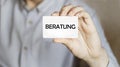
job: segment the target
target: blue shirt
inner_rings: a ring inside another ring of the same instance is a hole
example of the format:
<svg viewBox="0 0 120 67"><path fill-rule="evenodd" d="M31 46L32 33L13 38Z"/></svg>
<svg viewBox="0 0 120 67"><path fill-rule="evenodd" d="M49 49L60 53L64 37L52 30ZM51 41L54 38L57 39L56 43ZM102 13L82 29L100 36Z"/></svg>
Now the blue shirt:
<svg viewBox="0 0 120 67"><path fill-rule="evenodd" d="M68 49L64 46L53 42L52 39L43 39L42 36L42 17L44 16L48 16L55 11L59 11L64 5L68 4L79 5L85 9L91 16L93 20L94 21L99 34L102 42L102 45L106 50L108 54L110 59L109 59L110 61L108 65L108 67L119 67L117 62L107 42L98 20L97 21L97 16L96 16L94 11L83 2L80 0L45 0L35 8L33 10L29 10L29 6L28 8L21 0L0 0L0 67L73 67L74 61L74 57Z"/></svg>

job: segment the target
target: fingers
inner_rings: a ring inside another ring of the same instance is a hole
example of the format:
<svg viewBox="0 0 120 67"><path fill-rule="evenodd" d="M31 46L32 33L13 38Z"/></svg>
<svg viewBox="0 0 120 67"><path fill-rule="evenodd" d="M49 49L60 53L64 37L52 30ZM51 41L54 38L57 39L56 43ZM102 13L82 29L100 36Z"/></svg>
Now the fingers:
<svg viewBox="0 0 120 67"><path fill-rule="evenodd" d="M93 22L89 14L86 12L85 11L83 8L78 6L79 7L71 5L66 5L68 6L64 6L61 10L60 12L55 12L51 15L54 16L78 16L79 20L79 30L81 30L81 32L90 33L88 32L90 32L89 28L90 28L94 29L91 31L95 31L94 23ZM83 34L85 33L83 33L81 33Z"/></svg>
<svg viewBox="0 0 120 67"><path fill-rule="evenodd" d="M87 24L89 24L90 18L89 13L88 15L86 11L85 13L85 10L81 7L77 6L79 7L76 6L70 5L63 7L60 12L60 16L78 16L80 20L79 25L80 23L79 28L82 24L83 30L86 30L84 32L87 32L86 28L87 30L87 27L88 29ZM84 31L80 31L82 32ZM80 30L81 30L81 29L80 28Z"/></svg>
<svg viewBox="0 0 120 67"><path fill-rule="evenodd" d="M76 8L72 8L68 14L68 16L75 16L76 13L77 15L77 13L85 10L81 7L74 7Z"/></svg>
<svg viewBox="0 0 120 67"><path fill-rule="evenodd" d="M83 19L84 22L88 25L90 25L92 23L93 25L92 20L90 16L87 12L83 11L79 12L74 16L78 16L78 17Z"/></svg>
<svg viewBox="0 0 120 67"><path fill-rule="evenodd" d="M75 7L72 5L67 5L69 6L65 6L61 9L60 14L62 16L66 16L71 9Z"/></svg>
<svg viewBox="0 0 120 67"><path fill-rule="evenodd" d="M59 12L55 11L57 12L55 12L52 14L50 15L55 16L59 16Z"/></svg>
<svg viewBox="0 0 120 67"><path fill-rule="evenodd" d="M86 12L85 11L82 7L70 5L63 7L61 10L59 15L62 16L78 16L78 17L83 19L83 20L87 25L91 24L92 22L93 25L92 20L89 14ZM85 26L85 25L84 24L84 26ZM91 23L90 23L90 22L91 22Z"/></svg>
<svg viewBox="0 0 120 67"><path fill-rule="evenodd" d="M57 43L61 43L65 45L65 46L71 50L73 47L74 46L69 43L73 40L72 39L64 38L55 38L53 41Z"/></svg>
<svg viewBox="0 0 120 67"><path fill-rule="evenodd" d="M82 32L82 33L84 36L87 32L88 34L89 29L88 31L88 26L87 25L84 21L83 18L79 18L79 27L78 27Z"/></svg>
<svg viewBox="0 0 120 67"><path fill-rule="evenodd" d="M54 42L67 44L68 40L64 38L56 38L55 37Z"/></svg>
<svg viewBox="0 0 120 67"><path fill-rule="evenodd" d="M93 22L90 16L87 12L83 11L78 13L74 16L78 16L79 17L79 21L83 21L84 22L79 22L80 24L80 26L84 32L90 34L90 32L95 31L95 27Z"/></svg>
<svg viewBox="0 0 120 67"><path fill-rule="evenodd" d="M85 11L84 10L83 8L78 6L68 5L69 6L65 6L61 9L60 14L60 16L73 16L77 13L81 11Z"/></svg>

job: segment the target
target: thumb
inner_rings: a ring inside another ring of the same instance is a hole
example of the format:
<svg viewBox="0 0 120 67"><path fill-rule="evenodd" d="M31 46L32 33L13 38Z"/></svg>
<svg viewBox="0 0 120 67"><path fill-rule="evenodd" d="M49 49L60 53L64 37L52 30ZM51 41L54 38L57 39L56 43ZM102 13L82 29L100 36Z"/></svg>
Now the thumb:
<svg viewBox="0 0 120 67"><path fill-rule="evenodd" d="M68 42L68 40L64 38L54 38L54 40L52 41L59 43L67 44Z"/></svg>
<svg viewBox="0 0 120 67"><path fill-rule="evenodd" d="M56 38L55 37L54 42L61 43L67 47L70 51L72 51L74 47L72 43L71 45L71 41L74 39L61 38Z"/></svg>

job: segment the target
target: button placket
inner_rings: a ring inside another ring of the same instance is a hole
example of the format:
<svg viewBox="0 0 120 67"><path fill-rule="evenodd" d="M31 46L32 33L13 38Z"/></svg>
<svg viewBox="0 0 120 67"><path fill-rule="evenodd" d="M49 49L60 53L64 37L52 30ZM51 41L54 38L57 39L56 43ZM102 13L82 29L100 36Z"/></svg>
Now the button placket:
<svg viewBox="0 0 120 67"><path fill-rule="evenodd" d="M32 26L33 24L33 17L34 13L32 12L28 13L28 15L26 21L26 27L28 28Z"/></svg>
<svg viewBox="0 0 120 67"><path fill-rule="evenodd" d="M27 28L31 27L31 26L33 23L34 22L30 19L31 20L28 19L26 23Z"/></svg>
<svg viewBox="0 0 120 67"><path fill-rule="evenodd" d="M33 21L32 23L32 20L29 20L29 24L32 25Z"/></svg>
<svg viewBox="0 0 120 67"><path fill-rule="evenodd" d="M33 24L31 22L26 23L27 27L25 28L24 35L23 35L23 46L22 46L22 60L21 63L23 64L21 65L22 67L27 67L27 63L28 63L28 53L29 53L29 45L30 43L29 43L30 38L29 37L30 37L30 32L28 30L29 27L30 27L30 24ZM28 21L28 20L27 20ZM28 26L29 25L29 26Z"/></svg>
<svg viewBox="0 0 120 67"><path fill-rule="evenodd" d="M30 11L26 17L25 26L26 26L24 30L23 42L22 51L22 62L21 60L22 65L20 66L26 67L28 66L27 63L31 62L27 59L29 59L29 55L31 50L31 46L30 46L32 41L31 36L32 36L32 32L31 32L36 21L36 24L40 18L39 18L38 14L34 11L31 12ZM34 23L33 24L33 22L34 22Z"/></svg>
<svg viewBox="0 0 120 67"><path fill-rule="evenodd" d="M24 46L24 50L27 51L28 49L28 47L26 46Z"/></svg>

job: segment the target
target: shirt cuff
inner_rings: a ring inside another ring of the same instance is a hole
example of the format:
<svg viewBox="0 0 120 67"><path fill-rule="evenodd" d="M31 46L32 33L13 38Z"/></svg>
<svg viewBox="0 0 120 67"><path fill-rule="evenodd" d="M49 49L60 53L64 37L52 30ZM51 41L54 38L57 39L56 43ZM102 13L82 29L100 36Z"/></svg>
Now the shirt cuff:
<svg viewBox="0 0 120 67"><path fill-rule="evenodd" d="M107 67L119 67L118 63L117 63L113 60L111 59L113 58L109 58L109 61Z"/></svg>

